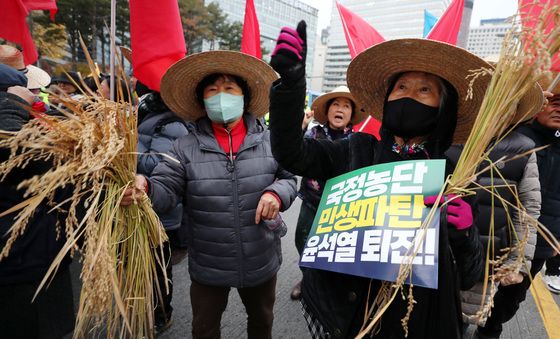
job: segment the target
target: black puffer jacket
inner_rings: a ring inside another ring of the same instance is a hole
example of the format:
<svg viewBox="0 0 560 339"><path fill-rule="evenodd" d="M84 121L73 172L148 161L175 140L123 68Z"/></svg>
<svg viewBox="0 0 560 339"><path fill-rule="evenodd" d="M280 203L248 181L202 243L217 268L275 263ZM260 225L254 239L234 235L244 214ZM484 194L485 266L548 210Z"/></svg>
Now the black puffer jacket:
<svg viewBox="0 0 560 339"><path fill-rule="evenodd" d="M273 153L282 166L299 175L322 179L328 179L346 172L375 164L402 160L397 154L391 151L392 142L378 142L371 134L355 133L347 139L334 142L326 140L303 140L301 128L305 90L305 85L287 88L277 81L271 89L270 122ZM460 238L449 241L447 227L444 222L441 228L439 248L439 290L414 287L414 298L417 302L408 323L409 333L408 338L461 338L461 314L459 289L469 289L481 274L483 267L482 250L475 227ZM371 296L375 296L380 286L380 281L320 270L307 269L304 274L302 289L302 295L308 310L334 338L352 338L358 333L363 321L370 281L372 289ZM382 318L380 331L375 333L374 338L401 338L405 335L400 321L406 315L407 301L397 296Z"/></svg>
<svg viewBox="0 0 560 339"><path fill-rule="evenodd" d="M28 223L25 232L14 242L8 256L0 261L0 285L16 284L34 282L43 278L47 270L65 242L65 235L57 236L56 225L58 221L64 221L65 214L57 210L51 211L52 207L43 201L38 207ZM49 169L52 164L42 161L32 161L25 168L12 171L0 184L0 213L5 211L24 201L23 192L16 187L24 180L43 173ZM0 130L17 131L29 120L29 113L19 104L27 104L18 97L8 93L0 92ZM0 218L0 248L4 248L9 235L9 231L14 222L17 212ZM0 162L6 161L10 155L10 151L6 149L0 149ZM65 192L58 191L55 198L56 201L64 201ZM70 260L66 258L59 269L61 273L68 265Z"/></svg>
<svg viewBox="0 0 560 339"><path fill-rule="evenodd" d="M537 153L537 162L538 166L542 200L541 211L539 221L548 228L557 239L560 239L560 138L560 131L548 129L535 120L532 124L522 126L519 131L532 139L535 143L535 147L551 145ZM554 252L552 248L539 233L537 240L537 245L534 257L544 259L550 258Z"/></svg>

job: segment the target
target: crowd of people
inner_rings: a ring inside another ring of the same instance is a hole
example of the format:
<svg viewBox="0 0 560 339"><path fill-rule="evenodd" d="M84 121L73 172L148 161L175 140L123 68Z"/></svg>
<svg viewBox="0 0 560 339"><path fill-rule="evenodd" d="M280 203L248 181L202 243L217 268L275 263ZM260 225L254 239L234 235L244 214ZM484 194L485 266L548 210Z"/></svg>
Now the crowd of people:
<svg viewBox="0 0 560 339"><path fill-rule="evenodd" d="M314 220L327 179L371 165L409 160L446 159L446 174L452 173L478 112L491 76L483 76L472 85L474 96L467 101L470 70L493 67L484 60L460 48L426 39L403 39L383 42L354 57L347 71L347 85L316 98L306 111L306 25L302 20L296 28L282 28L269 63L234 51L210 51L186 56L166 70L159 90L150 89L137 80L127 85L123 80L111 96L108 76L99 73L89 77L69 71L53 78L40 68L24 64L21 52L12 46L0 45L0 130L16 132L38 113L64 118L64 103L93 95L134 104L138 122L138 169L133 186L127 189L120 204L125 208L146 193L170 239L164 245L166 275L158 271L161 286L165 275L171 281L169 293L160 295L154 313L154 335L172 326L173 265L188 257L192 319L177 319L173 321L192 321L192 338L221 338L220 323L232 288L236 289L247 311L247 338L272 338L278 271L282 263L281 239L287 228L279 213L288 210L298 195L302 201L297 225L286 225L295 235L295 247L301 256ZM556 251L518 211L513 210L482 190L473 197L451 197L440 224L437 290L414 286L415 306L408 320L408 338L462 338L469 323L477 325L476 338L500 338L503 324L514 316L534 278L540 271L548 290L560 294L560 259ZM56 226L67 217L63 208L52 209L44 202L34 214L24 235L16 241L9 256L0 262L0 338L61 338L71 332L75 319L68 257L50 284L32 301L35 290L65 241ZM527 213L560 239L560 85L547 92L535 86L531 94L539 98L530 109L532 116L506 136L495 140L488 159L501 163L499 178L484 172L477 179L481 186L497 185L500 195L514 206L518 200ZM373 306L373 300L384 281L323 270L302 267L302 279L294 284L289 297L300 302L312 338L353 338L363 329L365 312ZM482 302L488 242L498 250L515 247L523 230L528 227L527 242L521 251L510 251L505 263L524 258L520 269L489 283L497 285L489 317L475 316ZM0 213L22 203L26 198L17 185L24 179L43 173L51 162L31 162L25 169L0 181ZM384 314L372 338L405 338L401 319L407 314L408 300L396 297ZM352 129L370 115L382 122L379 138ZM0 216L0 247L4 247L15 213ZM435 197L425 197L425 206L439 205ZM57 194L61 204L67 203L68 191ZM10 150L0 149L0 162L10 155ZM511 218L516 229L506 226ZM296 175L302 177L298 191Z"/></svg>

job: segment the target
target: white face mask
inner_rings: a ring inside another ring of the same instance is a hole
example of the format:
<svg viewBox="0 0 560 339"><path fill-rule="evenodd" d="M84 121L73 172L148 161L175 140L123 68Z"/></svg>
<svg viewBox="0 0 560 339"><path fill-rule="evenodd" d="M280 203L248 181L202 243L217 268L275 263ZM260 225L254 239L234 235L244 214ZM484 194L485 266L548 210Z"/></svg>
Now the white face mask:
<svg viewBox="0 0 560 339"><path fill-rule="evenodd" d="M209 118L214 122L226 124L237 120L243 115L244 101L244 95L234 95L222 92L214 95L204 100L205 108Z"/></svg>

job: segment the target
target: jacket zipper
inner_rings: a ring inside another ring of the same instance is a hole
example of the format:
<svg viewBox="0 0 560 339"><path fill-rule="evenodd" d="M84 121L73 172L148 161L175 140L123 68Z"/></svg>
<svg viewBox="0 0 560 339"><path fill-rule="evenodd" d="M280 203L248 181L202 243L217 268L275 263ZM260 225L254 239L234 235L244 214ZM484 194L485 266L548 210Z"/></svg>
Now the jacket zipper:
<svg viewBox="0 0 560 339"><path fill-rule="evenodd" d="M244 277L244 270L243 249L241 235L241 226L238 205L239 196L238 198L237 176L235 164L235 160L233 156L233 148L232 137L230 131L226 129L228 135L229 149L229 159L232 169L233 204L234 210L234 221L237 233L238 254L237 256L240 267L239 274L239 286L242 287L244 286L243 275Z"/></svg>

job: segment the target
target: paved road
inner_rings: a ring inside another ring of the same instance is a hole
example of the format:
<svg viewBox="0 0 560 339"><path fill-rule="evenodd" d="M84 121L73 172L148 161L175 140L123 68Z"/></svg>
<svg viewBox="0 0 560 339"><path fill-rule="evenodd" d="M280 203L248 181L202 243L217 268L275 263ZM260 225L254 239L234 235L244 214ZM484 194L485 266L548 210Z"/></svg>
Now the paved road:
<svg viewBox="0 0 560 339"><path fill-rule="evenodd" d="M274 310L275 318L273 330L273 338L309 338L308 330L302 316L299 302L290 301L289 294L293 285L300 279L301 275L297 266L298 256L294 244L294 231L301 202L298 198L294 204L283 216L289 228L289 232L282 240L284 260L282 267L278 275L277 294L277 299ZM174 305L175 309L173 326L159 338L163 339L190 338L191 326L190 298L188 293L189 280L185 261L174 267L175 286ZM506 324L502 338L538 339L548 338L533 299L529 296L516 317ZM234 289L230 295L230 299L222 321L222 338L246 338L246 317L243 305ZM466 335L468 339L471 335L475 327L471 327Z"/></svg>
<svg viewBox="0 0 560 339"><path fill-rule="evenodd" d="M294 231L301 202L298 198L293 205L283 216L289 228L288 234L284 237L282 243L284 259L282 267L278 275L276 304L274 310L275 318L273 330L273 338L310 338L301 311L299 302L290 301L289 295L292 286L302 277L297 265L298 257L294 245ZM174 267L173 326L158 338L165 339L191 338L191 318L190 299L188 291L190 284L186 259ZM501 338L524 339L537 339L548 338L546 330L533 298L529 294L527 301L523 304L516 317L506 324ZM222 338L246 338L246 317L243 305L237 293L234 289L230 294L230 299L222 320ZM548 295L557 311L560 299L557 295L553 299ZM470 327L465 338L471 338L475 327ZM553 326L560 327L560 322L554 317L551 322ZM551 336L551 339L560 339L560 334ZM74 277L78 276L74 266Z"/></svg>

